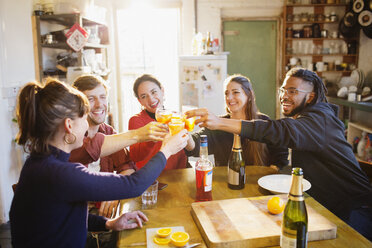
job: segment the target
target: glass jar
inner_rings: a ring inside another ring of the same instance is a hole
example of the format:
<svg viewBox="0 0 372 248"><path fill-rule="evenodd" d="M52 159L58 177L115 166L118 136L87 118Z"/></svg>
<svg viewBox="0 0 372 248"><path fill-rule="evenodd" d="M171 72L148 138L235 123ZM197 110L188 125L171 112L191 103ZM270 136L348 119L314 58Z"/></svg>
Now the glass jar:
<svg viewBox="0 0 372 248"><path fill-rule="evenodd" d="M292 27L288 27L286 30L286 37L288 38L292 38L293 36L293 28Z"/></svg>
<svg viewBox="0 0 372 248"><path fill-rule="evenodd" d="M312 36L312 27L309 25L305 26L304 26L303 30L303 34L304 38L311 38Z"/></svg>

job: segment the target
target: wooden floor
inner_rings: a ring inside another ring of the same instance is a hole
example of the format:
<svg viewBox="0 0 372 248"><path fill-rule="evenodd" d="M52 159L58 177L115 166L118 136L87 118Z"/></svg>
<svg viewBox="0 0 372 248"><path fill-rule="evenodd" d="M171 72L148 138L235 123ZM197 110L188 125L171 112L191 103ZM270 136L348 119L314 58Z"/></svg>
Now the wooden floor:
<svg viewBox="0 0 372 248"><path fill-rule="evenodd" d="M1 224L0 227L0 248L11 248L11 239L10 228L10 224L8 223L6 224Z"/></svg>

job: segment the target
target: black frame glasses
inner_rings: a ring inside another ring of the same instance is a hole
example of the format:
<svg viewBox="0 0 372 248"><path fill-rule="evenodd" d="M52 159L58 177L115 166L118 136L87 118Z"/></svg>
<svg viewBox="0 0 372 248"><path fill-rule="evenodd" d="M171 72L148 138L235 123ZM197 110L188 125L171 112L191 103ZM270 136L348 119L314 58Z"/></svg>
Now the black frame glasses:
<svg viewBox="0 0 372 248"><path fill-rule="evenodd" d="M300 90L296 88L292 87L286 89L282 87L278 89L278 94L280 95L284 95L284 93L287 93L288 96L294 96L298 94L299 92L304 93L310 93L312 92Z"/></svg>

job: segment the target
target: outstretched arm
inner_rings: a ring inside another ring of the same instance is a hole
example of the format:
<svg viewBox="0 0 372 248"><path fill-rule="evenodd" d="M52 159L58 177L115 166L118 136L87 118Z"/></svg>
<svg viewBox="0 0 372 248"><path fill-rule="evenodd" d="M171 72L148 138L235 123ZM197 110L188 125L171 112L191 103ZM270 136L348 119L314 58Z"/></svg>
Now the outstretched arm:
<svg viewBox="0 0 372 248"><path fill-rule="evenodd" d="M220 130L240 135L241 129L241 120L223 118L219 117L208 111L208 109L204 108L199 108L201 109L196 109L185 112L188 117L189 118L195 116L200 117L196 120L195 124L200 124L200 127L207 127L208 129L215 130Z"/></svg>
<svg viewBox="0 0 372 248"><path fill-rule="evenodd" d="M156 122L151 122L143 127L123 133L113 135L105 136L105 138L101 150L101 157L107 156L125 147L132 145L136 143L148 141L162 141L168 132L166 125Z"/></svg>

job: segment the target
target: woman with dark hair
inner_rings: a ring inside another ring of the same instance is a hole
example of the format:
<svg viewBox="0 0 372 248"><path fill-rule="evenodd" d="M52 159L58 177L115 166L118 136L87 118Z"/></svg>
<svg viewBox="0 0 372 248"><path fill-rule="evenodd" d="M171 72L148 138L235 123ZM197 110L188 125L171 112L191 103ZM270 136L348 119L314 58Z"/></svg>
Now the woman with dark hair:
<svg viewBox="0 0 372 248"><path fill-rule="evenodd" d="M247 120L258 119L267 120L270 118L259 111L255 101L255 95L250 81L247 77L240 75L232 75L225 80L225 100L227 108L227 115L223 116L225 118ZM192 134L185 149L187 150L186 154L189 156L199 156L199 143L200 135L208 135L208 151L210 154L214 154L216 166L226 166L228 161L233 142L233 135L232 133L204 128L197 132ZM281 168L288 164L288 152L286 148L281 148L264 144L259 142L251 141L247 139L242 139L243 157L246 165L274 165Z"/></svg>
<svg viewBox="0 0 372 248"><path fill-rule="evenodd" d="M88 231L121 230L142 227L142 222L147 221L147 217L140 211L124 214L114 219L110 219L100 216L87 214L87 201L105 201L137 197L155 181L165 166L166 159L183 148L187 142L186 130L173 137L167 136L164 140L160 152L142 169L128 176L96 172L89 172L83 164L69 162L70 151L83 145L84 135L88 129L87 116L89 109L89 103L84 94L73 88L56 80L49 80L44 87L37 83L29 83L21 89L18 99L17 114L19 129L17 140L30 154L23 167L11 206L10 216L12 243L13 247L84 247Z"/></svg>
<svg viewBox="0 0 372 248"><path fill-rule="evenodd" d="M155 121L155 113L157 108L164 108L164 89L159 81L153 76L148 74L144 74L135 80L133 87L134 94L143 108L141 112L131 117L129 121L129 130L141 128L150 122ZM136 162L137 169L143 166L150 160L152 156L158 152L163 142L154 142L150 141L135 144L130 146L130 155L132 160ZM187 158L184 151L182 150L168 159L165 170L182 168L186 168L187 162Z"/></svg>

